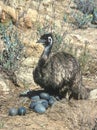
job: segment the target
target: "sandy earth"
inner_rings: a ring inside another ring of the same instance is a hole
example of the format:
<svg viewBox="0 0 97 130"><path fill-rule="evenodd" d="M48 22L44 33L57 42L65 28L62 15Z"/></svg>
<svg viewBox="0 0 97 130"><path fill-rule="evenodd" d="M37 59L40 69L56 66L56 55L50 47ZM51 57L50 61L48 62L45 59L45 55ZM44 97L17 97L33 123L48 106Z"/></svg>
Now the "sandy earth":
<svg viewBox="0 0 97 130"><path fill-rule="evenodd" d="M97 99L91 100L77 100L71 99L69 102L64 99L55 103L52 107L47 109L46 113L42 114L39 114L34 112L29 109L30 99L27 97L19 97L19 94L27 89L23 88L21 88L13 86L11 86L9 94L5 94L1 92L0 93L0 129L5 130L49 130L92 130L93 126L94 128L96 117L97 119ZM85 75L83 75L83 81L84 85L88 88L96 88L97 86L97 75L96 64L93 73L89 73ZM8 113L9 109L13 107L17 108L21 106L23 106L27 108L27 114L24 116L16 116L12 117L8 115ZM94 56L96 61L97 61L96 53L96 35L92 37L88 31L89 32L93 33L94 31L93 29L91 29L84 31L85 35L84 35L82 31L80 30L75 31L74 33L81 34L88 37L93 41L92 44L92 45L95 49L91 51L91 52L95 53L92 55ZM38 93L40 89L41 90L39 86L33 87L32 85L32 91L36 91ZM97 33L96 29L95 32L96 33Z"/></svg>
<svg viewBox="0 0 97 130"><path fill-rule="evenodd" d="M70 99L72 100L68 102L64 99L63 99L60 101L58 101L43 114L40 114L36 113L29 109L30 99L27 97L19 97L20 92L26 91L24 90L26 89L17 88L13 88L13 85L9 95L4 95L2 92L0 95L0 129L5 130L29 130L27 129L32 130L74 130L72 129L79 130L92 130L93 127L96 119L97 117L97 100L79 100ZM12 117L8 115L9 108L15 107L16 108L20 107L21 106L25 106L27 109L27 114L24 116L14 116ZM39 89L35 88L32 90L40 93ZM89 84L93 85L93 82L96 80L92 80ZM86 82L88 82L88 80L84 80L86 85ZM33 96L33 93L32 94Z"/></svg>
<svg viewBox="0 0 97 130"><path fill-rule="evenodd" d="M39 114L34 112L29 109L29 105L31 101L28 97L19 97L19 94L27 89L25 88L20 88L13 85L10 87L10 91L8 94L4 94L4 93L0 91L0 129L3 130L93 130L92 128L94 127L97 116L97 99L89 100L76 100L72 99L69 101L64 100L66 99L62 99L61 101L57 101L53 106L48 108L46 112L43 114ZM83 76L83 81L84 85L88 88L97 88L97 29L95 28L88 28L86 29L80 30L82 29L76 29L71 32L73 33L74 31L74 37L75 35L82 36L77 38L79 38L79 41L81 40L80 38L82 38L82 40L86 39L87 40L88 38L89 44L89 48L93 58L93 61L91 61L92 65L91 70L89 73L85 73ZM12 117L8 115L8 112L10 108L14 107L16 108L20 107L22 106L26 107L27 111L27 114L24 116L14 116ZM36 91L38 94L41 90L39 86L31 86L32 92L35 91ZM90 67L90 62L89 65ZM32 95L33 97L33 92Z"/></svg>

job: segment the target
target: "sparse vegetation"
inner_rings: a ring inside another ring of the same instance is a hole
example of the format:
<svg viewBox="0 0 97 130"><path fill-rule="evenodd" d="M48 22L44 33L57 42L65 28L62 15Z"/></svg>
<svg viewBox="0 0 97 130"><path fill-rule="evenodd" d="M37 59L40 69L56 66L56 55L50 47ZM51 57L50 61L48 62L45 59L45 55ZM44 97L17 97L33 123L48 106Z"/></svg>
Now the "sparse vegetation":
<svg viewBox="0 0 97 130"><path fill-rule="evenodd" d="M95 4L97 4L95 0L74 0L77 5L77 9L78 9L84 13L85 14L92 14L95 6L97 5Z"/></svg>
<svg viewBox="0 0 97 130"><path fill-rule="evenodd" d="M4 125L4 122L0 121L0 129L3 129Z"/></svg>
<svg viewBox="0 0 97 130"><path fill-rule="evenodd" d="M67 22L67 17L68 17L65 13L63 17L64 22Z"/></svg>
<svg viewBox="0 0 97 130"><path fill-rule="evenodd" d="M75 4L76 2L77 8L80 12L77 12L73 13L73 18L74 16L76 23L75 21L75 25L79 28L87 27L86 28L88 27L88 23L89 23L95 24L96 23L96 19L97 19L95 14L97 13L95 10L96 10L97 6L97 1L93 0L74 0Z"/></svg>
<svg viewBox="0 0 97 130"><path fill-rule="evenodd" d="M75 23L78 28L86 28L90 25L89 24L92 20L92 16L91 15L83 14L76 13L73 15L75 19Z"/></svg>
<svg viewBox="0 0 97 130"><path fill-rule="evenodd" d="M0 54L0 64L3 69L9 71L13 72L17 70L19 65L19 63L18 65L20 59L22 55L22 53L23 45L19 39L18 32L15 30L14 29L13 25L10 21L10 24L8 26L4 25L1 23L0 24L0 29L1 39L3 40L4 44L4 49Z"/></svg>
<svg viewBox="0 0 97 130"><path fill-rule="evenodd" d="M0 77L0 81L4 81L4 82L9 88L8 94L2 93L2 88L3 84L0 82L0 118L1 120L0 125L0 129L27 129L31 130L34 129L41 130L45 129L46 130L50 129L55 130L59 130L63 129L70 130L91 130L94 124L93 124L97 114L97 100L88 100L76 101L72 99L68 102L64 100L56 102L53 107L49 108L44 115L37 116L37 114L28 109L30 102L29 98L23 97L19 98L18 96L20 92L25 90L31 89L31 93L28 92L28 96L33 96L41 91L39 86L33 83L33 79L32 72L34 67L38 60L38 58L41 54L41 47L34 43L41 35L45 33L52 32L54 36L54 40L55 42L51 52L55 53L57 51L64 51L70 53L78 59L80 63L83 77L84 85L90 89L96 88L97 80L97 58L96 49L97 51L96 42L96 36L97 32L95 28L90 28L92 27L87 25L97 24L97 11L95 5L97 8L97 0L36 0L12 0L14 1L8 0L1 0L0 3L0 33L1 45L3 41L4 49L0 48L0 69L5 71L2 71ZM23 104L27 110L27 115L24 117L15 116L17 117L8 117L8 109L14 106L17 108ZM1 2L4 2L4 11L5 15L3 16L6 20L7 15L9 21L11 20L13 21L6 25L2 20L2 11L3 5ZM20 88L16 88L13 84L10 84L9 79L13 81L17 80L17 82L20 86ZM23 32L21 35L23 35L23 39L20 39L20 33ZM7 77L5 72L9 75ZM15 13L18 18L15 17ZM27 22L28 26L25 26ZM88 44L85 40L89 42ZM20 60L23 59L23 61Z"/></svg>
<svg viewBox="0 0 97 130"><path fill-rule="evenodd" d="M88 43L86 42L84 46L83 50L80 55L79 58L80 66L81 64L83 74L87 72L89 68L88 65L89 61L91 58L88 48Z"/></svg>
<svg viewBox="0 0 97 130"><path fill-rule="evenodd" d="M55 43L53 48L52 51L54 53L57 51L64 51L68 53L68 52L74 56L79 60L82 70L83 73L87 73L86 72L88 68L87 66L89 61L89 60L91 57L89 53L88 47L88 43L86 43L88 42L84 43L84 48L81 48L80 50L80 54L78 57L79 49L80 48L74 47L76 46L72 44L70 40L66 42L65 40L66 34L69 32L66 32L62 34L62 32L60 33L56 31L56 27L55 29L53 25L54 34L53 32L54 36L53 34L54 38L54 41ZM45 33L47 33L48 28L50 28L50 26L46 26L48 27L46 29L44 25L44 28L39 27L37 31L40 36L44 34ZM78 23L81 24L78 26L82 27L85 23L86 21L85 22L83 21L82 20L83 24L82 23ZM79 20L78 18L79 22L82 22ZM86 20L86 18L84 19Z"/></svg>

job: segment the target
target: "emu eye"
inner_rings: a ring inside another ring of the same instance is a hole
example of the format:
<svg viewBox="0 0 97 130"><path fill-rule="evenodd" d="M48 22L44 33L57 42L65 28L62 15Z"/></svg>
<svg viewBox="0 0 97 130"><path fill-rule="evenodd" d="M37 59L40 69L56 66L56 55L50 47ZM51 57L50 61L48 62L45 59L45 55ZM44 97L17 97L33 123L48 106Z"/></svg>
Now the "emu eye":
<svg viewBox="0 0 97 130"><path fill-rule="evenodd" d="M48 37L48 42L51 43L52 42L52 38L50 37Z"/></svg>

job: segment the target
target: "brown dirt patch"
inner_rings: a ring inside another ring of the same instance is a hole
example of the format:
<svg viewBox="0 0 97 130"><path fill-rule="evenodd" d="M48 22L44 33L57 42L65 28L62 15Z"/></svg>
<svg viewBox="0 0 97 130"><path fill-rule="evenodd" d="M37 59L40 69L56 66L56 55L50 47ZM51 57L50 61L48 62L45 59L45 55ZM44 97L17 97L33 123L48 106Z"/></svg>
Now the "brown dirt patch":
<svg viewBox="0 0 97 130"><path fill-rule="evenodd" d="M97 112L97 100L79 100L70 99L72 100L68 102L63 99L61 101L57 101L50 109L49 107L45 114L39 114L34 112L29 109L30 99L26 97L19 97L20 92L25 91L25 89L19 88L12 88L9 95L5 95L1 93L0 94L0 129L5 130L29 130L27 129L32 130L74 130L72 129L79 130L92 130L96 118ZM16 116L12 117L8 115L9 108L15 107L16 108L20 107L21 106L25 106L27 109L27 114L24 116ZM40 89L34 88L33 91L35 90L37 91ZM87 82L87 79L86 81L83 82Z"/></svg>

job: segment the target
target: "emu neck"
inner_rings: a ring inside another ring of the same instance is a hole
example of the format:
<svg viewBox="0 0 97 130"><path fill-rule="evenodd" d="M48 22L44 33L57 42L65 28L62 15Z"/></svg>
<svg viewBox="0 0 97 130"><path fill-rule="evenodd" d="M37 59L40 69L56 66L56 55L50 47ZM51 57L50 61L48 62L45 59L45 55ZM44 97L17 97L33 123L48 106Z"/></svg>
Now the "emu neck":
<svg viewBox="0 0 97 130"><path fill-rule="evenodd" d="M48 58L51 51L52 46L49 46L45 47L45 48L39 61L39 66L41 66L42 67L45 63Z"/></svg>
<svg viewBox="0 0 97 130"><path fill-rule="evenodd" d="M42 58L47 59L51 51L52 46L49 46L45 47L44 52L43 50Z"/></svg>

